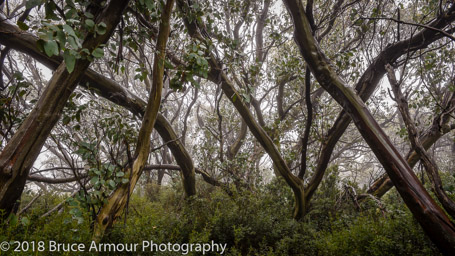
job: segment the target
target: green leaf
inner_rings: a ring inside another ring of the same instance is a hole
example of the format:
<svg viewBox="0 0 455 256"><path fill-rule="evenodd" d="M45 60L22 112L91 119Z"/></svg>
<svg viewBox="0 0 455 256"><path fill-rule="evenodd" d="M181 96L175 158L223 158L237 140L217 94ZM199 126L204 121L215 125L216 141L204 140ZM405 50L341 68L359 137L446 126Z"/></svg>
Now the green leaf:
<svg viewBox="0 0 455 256"><path fill-rule="evenodd" d="M11 226L16 226L18 222L18 218L17 215L16 215L13 213L12 212L9 216L9 222Z"/></svg>
<svg viewBox="0 0 455 256"><path fill-rule="evenodd" d="M76 201L72 198L68 198L67 201L69 206L77 206L78 205L77 201Z"/></svg>
<svg viewBox="0 0 455 256"><path fill-rule="evenodd" d="M53 12L56 10L56 6L54 2L52 1L47 1L45 4L45 18L48 19L58 20L59 19L57 15Z"/></svg>
<svg viewBox="0 0 455 256"><path fill-rule="evenodd" d="M104 50L100 48L95 48L97 49L93 50L92 55L97 58L100 58L104 56Z"/></svg>
<svg viewBox="0 0 455 256"><path fill-rule="evenodd" d="M116 186L115 182L113 180L109 180L108 183L112 188L115 188Z"/></svg>
<svg viewBox="0 0 455 256"><path fill-rule="evenodd" d="M111 164L108 164L107 169L109 173L111 173L115 170L115 166Z"/></svg>
<svg viewBox="0 0 455 256"><path fill-rule="evenodd" d="M359 19L357 19L354 23L353 25L356 26L361 26L363 24L363 20Z"/></svg>
<svg viewBox="0 0 455 256"><path fill-rule="evenodd" d="M194 53L190 53L188 57L189 57L190 61L192 59L197 59L198 57L199 56Z"/></svg>
<svg viewBox="0 0 455 256"><path fill-rule="evenodd" d="M62 123L63 125L67 125L71 120L72 119L68 116L66 114L63 118Z"/></svg>
<svg viewBox="0 0 455 256"><path fill-rule="evenodd" d="M122 181L123 184L125 184L129 182L129 179L123 178Z"/></svg>
<svg viewBox="0 0 455 256"><path fill-rule="evenodd" d="M168 60L166 58L164 62L164 67L167 69L172 69L173 67L172 63Z"/></svg>
<svg viewBox="0 0 455 256"><path fill-rule="evenodd" d="M58 30L57 33L57 38L59 43L62 48L65 46L66 41L66 37L65 33L61 30Z"/></svg>
<svg viewBox="0 0 455 256"><path fill-rule="evenodd" d="M23 22L22 21L18 21L17 24L20 29L25 31L29 29L29 26Z"/></svg>
<svg viewBox="0 0 455 256"><path fill-rule="evenodd" d="M75 56L70 53L69 51L65 51L64 54L64 59L66 66L68 72L71 73L73 72L75 66L75 62L76 60Z"/></svg>
<svg viewBox="0 0 455 256"><path fill-rule="evenodd" d="M131 41L128 43L128 46L132 48L135 52L138 50L138 45L135 43L137 42Z"/></svg>
<svg viewBox="0 0 455 256"><path fill-rule="evenodd" d="M76 217L78 217L82 216L82 213L79 208L73 208L70 210L70 214Z"/></svg>
<svg viewBox="0 0 455 256"><path fill-rule="evenodd" d="M191 83L194 87L199 89L200 88L200 84L195 80L192 78L190 82L191 82Z"/></svg>
<svg viewBox="0 0 455 256"><path fill-rule="evenodd" d="M53 41L54 39L54 33L51 29L47 31L43 38L44 40L49 41Z"/></svg>
<svg viewBox="0 0 455 256"><path fill-rule="evenodd" d="M77 37L74 31L71 26L70 26L66 24L64 24L63 27L64 31L69 35L73 36L74 38L78 38Z"/></svg>
<svg viewBox="0 0 455 256"><path fill-rule="evenodd" d="M44 44L44 49L46 54L50 57L54 55L58 55L59 53L58 45L56 41L46 41Z"/></svg>
<svg viewBox="0 0 455 256"><path fill-rule="evenodd" d="M99 177L93 177L90 181L92 184L96 184L99 180Z"/></svg>
<svg viewBox="0 0 455 256"><path fill-rule="evenodd" d="M118 177L123 177L124 176L124 172L120 171L121 172L117 172L116 175Z"/></svg>
<svg viewBox="0 0 455 256"><path fill-rule="evenodd" d="M94 17L94 15L92 13L88 12L84 12L85 17L90 18L88 19L93 19Z"/></svg>
<svg viewBox="0 0 455 256"><path fill-rule="evenodd" d="M242 95L245 101L245 102L249 103L251 99L249 94L245 93L242 94Z"/></svg>
<svg viewBox="0 0 455 256"><path fill-rule="evenodd" d="M66 19L70 19L74 18L74 17L77 13L75 9L71 9L69 10L65 13L65 15Z"/></svg>
<svg viewBox="0 0 455 256"><path fill-rule="evenodd" d="M66 4L70 7L72 8L76 8L76 7L73 1L71 0L65 0Z"/></svg>
<svg viewBox="0 0 455 256"><path fill-rule="evenodd" d="M76 119L79 123L80 121L81 113L82 112L78 111L75 116Z"/></svg>
<svg viewBox="0 0 455 256"><path fill-rule="evenodd" d="M82 217L77 217L76 220L77 220L77 224L79 225L83 223L84 222L84 218Z"/></svg>
<svg viewBox="0 0 455 256"><path fill-rule="evenodd" d="M76 43L75 39L71 36L67 38L67 40L70 45L73 49L78 49L78 45Z"/></svg>
<svg viewBox="0 0 455 256"><path fill-rule="evenodd" d="M82 50L81 48L81 53L84 53L88 55L90 54L89 50L87 48L83 48Z"/></svg>
<svg viewBox="0 0 455 256"><path fill-rule="evenodd" d="M26 217L22 217L21 220L22 225L27 226L30 224L30 220Z"/></svg>
<svg viewBox="0 0 455 256"><path fill-rule="evenodd" d="M28 0L26 3L26 9L30 9L40 5L42 4L42 1L40 0Z"/></svg>
<svg viewBox="0 0 455 256"><path fill-rule="evenodd" d="M97 24L95 28L97 34L102 35L104 35L106 32L106 24L104 22L100 22L102 23Z"/></svg>
<svg viewBox="0 0 455 256"><path fill-rule="evenodd" d="M37 42L37 48L42 52L44 51L44 47L45 41L41 39L40 38Z"/></svg>
<svg viewBox="0 0 455 256"><path fill-rule="evenodd" d="M153 11L155 8L154 2L151 0L146 0L144 1L146 6L148 9Z"/></svg>
<svg viewBox="0 0 455 256"><path fill-rule="evenodd" d="M85 23L90 29L94 27L95 24L93 20L89 19L87 19L86 18Z"/></svg>

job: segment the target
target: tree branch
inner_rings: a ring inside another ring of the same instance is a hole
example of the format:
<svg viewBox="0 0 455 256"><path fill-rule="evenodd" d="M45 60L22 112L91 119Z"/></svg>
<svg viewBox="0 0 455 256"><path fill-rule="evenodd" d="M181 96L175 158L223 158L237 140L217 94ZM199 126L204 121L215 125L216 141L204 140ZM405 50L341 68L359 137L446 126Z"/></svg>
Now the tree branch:
<svg viewBox="0 0 455 256"><path fill-rule="evenodd" d="M415 124L410 114L407 100L401 91L400 84L396 79L394 70L390 65L386 65L387 75L393 91L397 105L402 117L408 132L408 137L411 143L413 149L418 154L430 180L434 191L438 199L450 216L455 217L455 203L445 192L442 186L442 182L439 174L438 167L434 159L428 154L419 138L419 133Z"/></svg>

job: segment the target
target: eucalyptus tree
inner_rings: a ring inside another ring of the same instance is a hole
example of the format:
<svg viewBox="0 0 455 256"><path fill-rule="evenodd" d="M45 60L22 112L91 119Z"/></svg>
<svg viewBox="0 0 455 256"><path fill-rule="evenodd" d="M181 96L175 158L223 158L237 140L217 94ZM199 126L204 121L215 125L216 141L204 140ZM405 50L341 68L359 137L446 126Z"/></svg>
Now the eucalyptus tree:
<svg viewBox="0 0 455 256"><path fill-rule="evenodd" d="M0 209L5 210L6 216L12 211L23 190L29 171L54 125L59 120L64 106L78 82L81 76L89 66L94 57L99 57L103 55L103 49L99 46L108 40L121 18L124 9L128 6L128 1L113 1L102 7L101 1L92 3L85 8L84 24L73 24L55 25L49 24L50 29L54 29L60 36L54 40L52 33L47 41L39 41L48 56L58 55L60 48L65 49L65 60L57 69L33 110L22 123L20 127L2 151L0 158L1 173L0 184ZM76 15L76 5L70 4L66 15ZM82 29L78 36L70 25L78 26ZM67 45L66 40L71 38Z"/></svg>
<svg viewBox="0 0 455 256"><path fill-rule="evenodd" d="M164 64L166 53L166 46L170 31L170 20L174 2L173 0L168 0L163 8L162 17L160 23L153 68L153 77L150 94L139 134L137 140L138 140L133 158L129 159L129 163L126 172L129 172L129 182L118 186L110 196L107 202L103 206L98 214L94 230L94 239L100 241L106 229L110 227L121 214L123 210L128 204L128 200L136 184L142 173L150 152L150 137L157 117L161 102L161 95L163 86ZM194 182L190 182L183 185L187 186L186 191L190 191L191 194L195 194Z"/></svg>
<svg viewBox="0 0 455 256"><path fill-rule="evenodd" d="M83 81L82 86L99 95L126 108L132 113L139 117L143 117L146 103L141 99L124 88L112 79L106 77L96 72L92 69L88 69L83 76ZM172 152L179 166L169 165L159 165L147 166L146 169L160 169L164 167L170 170L180 170L185 184L186 192L188 196L194 194L194 173L195 169L191 157L170 124L164 116L158 113L155 127L158 132ZM61 63L62 58L55 55L51 57L45 54L43 50L36 47L40 41L32 34L23 31L5 19L1 24L1 43L15 49L23 52L32 56L51 69L55 69ZM214 179L203 170L196 169L208 183L219 186L221 183ZM84 143L74 153L84 156L90 149L93 143ZM105 124L112 126L106 134L108 138L115 134L115 126L119 125L124 128L125 124L116 122L109 122ZM70 120L79 120L76 116L65 113L62 121L65 126ZM92 180L96 178L95 184L100 183L102 179L95 177L102 174L91 172ZM49 179L34 176L28 178L31 180L49 181ZM156 31L152 27L148 30L152 38L156 35ZM100 123L102 129L102 122L92 126L96 130ZM139 21L141 21L141 16L133 12ZM111 159L114 164L122 159ZM120 129L121 134L116 135L125 136L124 131ZM120 178L120 185L125 182ZM111 179L103 181L108 182L112 183ZM106 72L112 76L112 72ZM106 185L112 186L106 182ZM89 129L91 127L83 127Z"/></svg>
<svg viewBox="0 0 455 256"><path fill-rule="evenodd" d="M447 254L451 253L455 247L455 226L440 207L436 203L422 185L409 166L390 141L371 114L361 99L334 71L318 44L313 35L308 11L300 1L286 0L284 2L293 20L295 32L294 36L296 43L299 47L302 55L318 81L323 88L328 91L350 116L361 134L385 169L396 186L398 191L409 208L425 231L440 250ZM449 16L455 12L455 5L449 5L444 14L440 13L442 17ZM420 145L420 152L424 152L423 146ZM385 64L381 69L386 70Z"/></svg>
<svg viewBox="0 0 455 256"><path fill-rule="evenodd" d="M453 70L450 69L453 62L452 46L446 42L440 42L434 45L432 51L421 51L408 61L408 66L405 70L402 82L405 86L412 81L415 86L406 90L406 97L409 102L409 106L415 113L417 119L416 122L420 131L420 139L425 149L429 150L441 138L452 131L455 127L452 122L453 105L452 98L454 82L453 77ZM375 196L381 197L394 186L391 181L386 173L375 180L367 192ZM407 157L411 166L415 165L419 159L418 155L412 146L407 154ZM447 159L451 159L450 155Z"/></svg>
<svg viewBox="0 0 455 256"><path fill-rule="evenodd" d="M212 52L207 53L211 70L209 74L208 79L215 83L221 83L221 87L238 111L255 137L261 144L272 160L277 170L285 179L294 191L296 199L295 217L300 218L307 212L308 202L322 179L335 145L349 124L350 120L348 113L342 112L333 126L325 136L320 155L317 161L317 165L314 176L309 182L306 189L303 185L303 181L301 177L305 175L304 168L299 175L293 174L276 147L272 139L274 134L268 133L258 107L254 108L256 119L245 103L251 99L251 95L244 95L236 90L235 74L229 75L229 69L224 68L224 64L219 57L227 53L220 54L216 47ZM410 51L423 49L433 42L445 36L439 32L440 28L445 28L454 20L453 13L449 10L433 19L430 28L426 27L417 33L407 34L408 38L401 40L400 35L386 47L384 41L380 40L383 49L379 51L376 56L366 68L362 76L356 69L349 78L351 82L356 82L356 89L363 99L367 99L374 91L385 72L385 64L394 62ZM221 40L222 36L213 35L212 25L204 24L204 21L187 19L185 23L190 35L195 39L210 45L215 40ZM317 31L325 27L317 27L316 24L323 25L316 23L312 24L316 39L320 40L330 32L339 12L355 9L348 8L357 3L347 3L343 6L343 0L334 4L335 11L326 26L326 30ZM358 12L351 11L350 21L354 27L358 26L359 35L368 35L368 24L374 24L362 21L368 18L358 16ZM363 41L355 37L350 41L345 42L349 53L342 52L347 60L352 53L351 44ZM190 16L194 8L184 2L178 2L181 9ZM384 11L385 5L379 5L378 8L368 9L373 12L372 20L382 11ZM385 27L383 34L388 33L392 35L392 40L394 34ZM367 54L375 54L375 50L366 49ZM342 68L343 60L341 58L339 67ZM310 3L308 8L314 7ZM301 157L306 160L306 155ZM304 133L302 140L306 137ZM254 102L254 97L250 101ZM338 28L338 32L342 29Z"/></svg>
<svg viewBox="0 0 455 256"><path fill-rule="evenodd" d="M397 80L394 69L389 64L386 68L388 72L388 78L390 82L397 106L404 121L413 150L418 154L421 160L431 182L433 190L443 207L452 218L455 216L455 203L447 194L444 190L439 173L439 167L434 159L427 151L420 140L419 132L416 124L411 114L407 100L402 91L400 84L402 80ZM455 94L451 92L448 101L450 105L452 105L455 101ZM448 111L453 111L454 106L449 106Z"/></svg>
<svg viewBox="0 0 455 256"><path fill-rule="evenodd" d="M419 147L409 147L399 122L395 122L400 112L385 106L387 90L374 94L386 72L386 64L412 72L425 73L418 66L421 60L433 73L442 77L451 71L448 62L436 64L429 55L450 57L452 27L455 17L452 3L432 0L429 4L387 1L305 1L285 1L291 15L286 15L281 1L264 0L232 1L199 1L177 0L166 49L155 50L155 42L163 47L162 28L157 26L165 9L164 3L144 0L133 3L127 8L116 34L106 45L106 57L80 73L86 96L75 103L67 100L56 140L48 139L47 144L54 154L69 154L89 166L88 171L60 177L67 181L83 175L85 185L95 184L95 190L87 189L87 195L103 194L99 207L92 214L96 220L95 238L99 239L127 207L129 197L146 163L146 169L157 168L180 171L186 196L195 195L195 172L211 185L222 186L231 182L237 186L252 189L273 172L287 181L295 196L294 218L301 220L310 209L312 198L323 179L331 161L335 168L352 177L367 167L383 165L412 211L423 224L424 228L444 251L451 246L451 223L425 191L395 148L399 144L404 154L408 149L407 162L412 167L425 152ZM72 51L63 51L63 57L57 56L54 43L46 37L46 29L41 29L41 41L26 29L31 24L24 20L13 25L5 19L0 24L0 43L5 46L2 55L10 66L2 69L6 78L15 78L19 85L18 96L29 86L36 86L36 91L42 91L39 72L28 67L36 83L8 70L21 70L7 51L17 50L29 55L53 70L63 65L72 70ZM450 90L438 95L439 89L430 92L441 97L428 99L424 90L415 100L438 105L437 115L426 115L427 132L419 132L421 145L426 149L451 129L450 123L453 103ZM67 4L46 2L46 12L53 13L68 9ZM22 119L7 121L12 125L4 137L10 141ZM30 108L31 103L17 97L15 111ZM151 155L144 151L138 159L130 150L130 145L152 151ZM158 136L150 132L153 125L165 144L152 149ZM97 103L85 107L86 116L78 117L78 110L86 105L85 98ZM424 76L426 80L441 85L450 80ZM147 121L150 103L154 106L155 123ZM153 88L162 88L163 92L153 91L155 100L144 101ZM40 177L34 174L28 180L53 181L48 177ZM67 124L87 123L76 132ZM86 26L103 31L104 27L84 21ZM349 129L351 117L361 130ZM297 45L292 42L292 27L296 28ZM67 161L62 161L67 168L82 168ZM418 204L425 205L431 212L424 214ZM140 118L145 132L138 136ZM115 107L111 103L125 107L130 113ZM99 168L90 168L102 162L109 163ZM178 165L173 165L167 147ZM444 237L434 235L439 227ZM430 107L424 106L419 111L429 112ZM373 98L366 106L360 102ZM159 71L163 77L151 77ZM112 102L100 101L98 95ZM443 190L438 197L444 201ZM108 115L118 115L122 117L112 118ZM349 89L351 83L356 93ZM360 140L365 137L366 145Z"/></svg>
<svg viewBox="0 0 455 256"><path fill-rule="evenodd" d="M258 113L256 121L245 102L248 98L238 92L223 66L216 48L206 54L211 70L208 78L215 83L221 83L221 87L238 111L255 137L261 144L272 160L279 174L283 176L294 192L296 201L295 216L300 219L306 210L308 200L314 192L322 178L334 146L349 124L350 117L354 117L361 133L389 174L395 176L397 183L401 184L399 190L411 210L418 218L425 230L431 235L444 234L434 239L442 250L448 251L453 245L453 225L421 185L406 163L363 105L361 100L346 87L344 82L332 70L324 54L320 51L314 38L318 38L314 34L316 28L311 11L306 13L301 3L291 2L290 10L296 26L301 26L297 29L296 38L301 52L320 85L326 89L348 111L341 113L335 123L334 128L329 131L318 161L318 170L308 189L304 188L301 178L291 172L270 137L264 129L264 125ZM447 28L454 18L451 4L441 9L437 17L417 33L413 32L409 34L407 39L402 40L399 28L396 42L383 47L363 74L356 83L356 89L363 99L367 99L374 91L385 72L385 65L399 61L401 57L410 52L425 48L431 43L449 34L442 30ZM185 23L191 37L207 44L211 44L209 26L203 24L201 20L186 19ZM186 2L178 1L180 8L191 17L192 6ZM360 27L361 32L368 29L367 23L362 21L369 18L360 17L356 22ZM373 8L373 20L378 17L379 10ZM309 1L306 10L312 10L312 1ZM433 209L429 214L422 209ZM416 207L415 203L425 205ZM375 52L369 49L369 54ZM336 89L333 85L339 85Z"/></svg>

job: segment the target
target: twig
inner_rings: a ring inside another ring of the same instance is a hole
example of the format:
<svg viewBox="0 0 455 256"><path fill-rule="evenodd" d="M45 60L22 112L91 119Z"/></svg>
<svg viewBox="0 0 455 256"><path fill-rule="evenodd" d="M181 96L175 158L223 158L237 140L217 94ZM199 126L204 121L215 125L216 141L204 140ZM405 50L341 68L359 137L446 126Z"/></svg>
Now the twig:
<svg viewBox="0 0 455 256"><path fill-rule="evenodd" d="M17 217L18 216L22 214L27 211L36 200L41 196L41 192L37 194L28 204L17 213Z"/></svg>
<svg viewBox="0 0 455 256"><path fill-rule="evenodd" d="M443 30L433 27L427 25L414 23L410 22L406 22L401 20L398 20L394 18L384 17L361 17L358 19L362 20L366 19L367 20L388 20L403 24L408 25L421 27L438 32L449 38L454 41L455 41L455 37Z"/></svg>

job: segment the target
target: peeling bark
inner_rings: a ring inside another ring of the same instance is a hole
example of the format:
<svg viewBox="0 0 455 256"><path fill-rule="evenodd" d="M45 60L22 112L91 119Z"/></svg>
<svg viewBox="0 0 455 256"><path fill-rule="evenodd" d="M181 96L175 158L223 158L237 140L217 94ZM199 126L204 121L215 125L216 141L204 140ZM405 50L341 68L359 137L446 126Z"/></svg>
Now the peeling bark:
<svg viewBox="0 0 455 256"><path fill-rule="evenodd" d="M439 173L438 167L434 159L427 152L419 138L419 133L415 124L410 114L407 100L401 90L400 84L397 80L393 69L390 65L386 65L387 75L393 91L397 105L402 117L408 132L408 136L414 151L418 154L430 180L434 191L439 201L450 216L453 218L455 217L455 202L445 193ZM447 111L453 112L453 107ZM455 99L453 92L452 94L452 99Z"/></svg>
<svg viewBox="0 0 455 256"><path fill-rule="evenodd" d="M67 72L65 62L59 65L34 108L21 125L13 137L5 147L0 155L0 209L5 210L7 216L15 207L16 202L20 199L29 171L37 157L44 143L54 126L58 121L61 115L63 109L68 99L78 83L82 75L91 63L86 58L77 60L73 71L71 74ZM89 32L85 37L82 47L87 49L91 52L97 47L108 40L113 32L122 15L123 11L127 5L129 1L120 1L114 0L96 17L95 23L105 22L106 26L106 33L103 35L95 35Z"/></svg>
<svg viewBox="0 0 455 256"><path fill-rule="evenodd" d="M455 128L453 125L449 125L450 117L449 113L443 111L442 113L434 118L431 126L422 134L421 134L419 139L422 144L424 149L427 150L438 140L444 135L451 131ZM394 185L386 173L377 179L376 179L367 192L368 193L380 198L392 188ZM407 153L407 161L411 168L413 168L420 158L418 153L412 149ZM450 99L447 103L443 105L443 109L453 109L455 105L455 97L453 92L448 92L451 94Z"/></svg>
<svg viewBox="0 0 455 256"><path fill-rule="evenodd" d="M385 169L396 186L398 191L406 204L429 237L443 253L448 254L452 253L455 249L455 226L431 197L419 181L407 163L398 152L387 136L373 117L359 96L342 81L332 69L327 59L320 49L315 39L312 35L311 28L306 16L302 3L296 0L283 0L293 20L295 32L294 37L296 44L299 46L300 52L306 61L316 79L325 90L340 104L353 120L359 131Z"/></svg>
<svg viewBox="0 0 455 256"><path fill-rule="evenodd" d="M221 83L221 88L226 96L231 102L242 117L251 132L267 153L271 158L278 173L282 176L293 191L295 200L294 215L295 220L303 218L307 206L305 200L304 186L303 181L293 174L282 157L272 140L260 124L256 120L240 94L238 93L233 84L221 67L221 62L216 58L214 53L211 52L207 55L209 64L211 68L208 79L212 81L217 81ZM184 18L184 22L191 37L204 42L206 35L201 35L197 22L190 22L188 19ZM180 9L184 12L190 9L188 6L188 1L177 0L177 3Z"/></svg>
<svg viewBox="0 0 455 256"><path fill-rule="evenodd" d="M107 203L103 205L98 214L95 221L92 239L99 242L107 229L111 227L114 223L121 215L127 204L136 184L142 173L150 152L150 138L158 113L161 102L161 97L163 86L164 63L166 47L170 31L170 19L173 6L175 0L168 0L164 8L162 13L158 37L156 45L156 52L154 58L154 62L152 78L152 86L150 94L137 141L136 149L132 164L130 164L124 172L128 174L125 177L129 178L129 183L120 184L110 196ZM190 190L195 193L195 186Z"/></svg>
<svg viewBox="0 0 455 256"><path fill-rule="evenodd" d="M427 47L432 43L442 38L442 35L433 30L425 28L411 37L395 43L387 47L382 51L377 56L364 72L355 86L355 90L363 101L367 101L376 89L381 79L386 74L385 65L396 61L402 56L408 52L413 52ZM311 178L307 186L306 195L308 203L321 182L330 160L334 149L337 143L351 122L351 117L344 109L338 116L335 122L329 130L323 142L321 152L318 158L315 174ZM449 10L449 12L439 17L428 25L435 28L443 29L451 23L455 21L455 12ZM384 193L392 186L392 182L384 177L385 183L375 183L377 188L378 193L373 195L379 196ZM414 165L409 162L412 167Z"/></svg>
<svg viewBox="0 0 455 256"><path fill-rule="evenodd" d="M82 76L80 86L90 89L94 89L95 93L114 103L124 107L137 116L143 117L146 103L140 98L126 90L115 81L104 76L88 68ZM55 70L64 59L60 56L49 57L37 49L37 37L29 33L21 31L17 26L4 20L3 16L0 13L0 19L5 21L0 22L0 43L11 47L11 49L17 50L29 55L49 68ZM173 153L174 157L181 168L182 176L184 183L188 183L188 189L194 186L194 168L192 158L174 131L167 119L159 113L155 124L155 128ZM188 194L191 191L184 191Z"/></svg>

